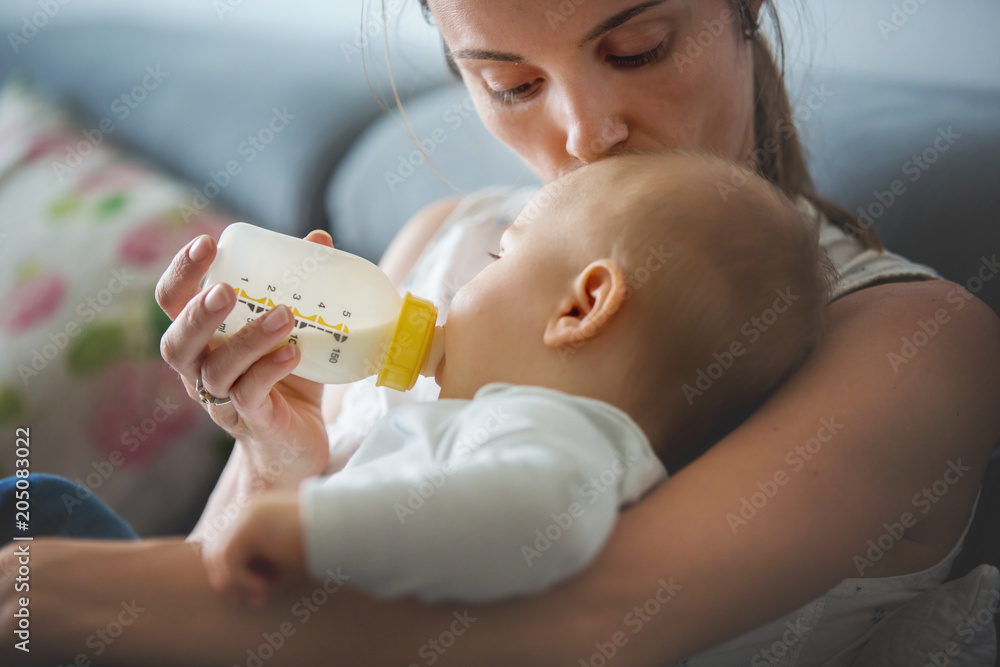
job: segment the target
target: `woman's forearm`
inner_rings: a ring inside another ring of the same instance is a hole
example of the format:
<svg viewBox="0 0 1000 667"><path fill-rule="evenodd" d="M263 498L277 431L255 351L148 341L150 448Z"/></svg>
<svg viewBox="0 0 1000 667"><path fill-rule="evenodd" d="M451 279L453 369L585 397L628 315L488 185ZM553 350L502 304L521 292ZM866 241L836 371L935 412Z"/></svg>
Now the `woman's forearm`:
<svg viewBox="0 0 1000 667"><path fill-rule="evenodd" d="M80 656L106 666L173 665L187 667L262 664L272 667L340 664L361 666L440 665L567 665L566 656L600 636L581 622L582 610L571 610L563 594L487 607L450 604L428 606L409 601L377 602L351 588L347 572L331 571L324 581L290 584L264 609L255 612L227 603L209 588L197 545L171 539L136 542L77 541L40 539L34 546L31 655L15 653L9 640L0 645L0 658L71 663ZM9 637L11 616L4 606L0 630ZM580 633L576 646L561 641Z"/></svg>
<svg viewBox="0 0 1000 667"><path fill-rule="evenodd" d="M278 482L267 471L267 463L251 460L244 445L237 440L230 457L215 487L197 524L189 536L189 541L203 542L206 537L216 533L231 520L235 512L246 506L250 498ZM323 420L328 424L334 422L339 415L344 394L349 385L327 385L323 388L322 401ZM277 484L285 488L296 488L303 476L288 477L289 471L279 452L271 467L271 472L277 472L288 478ZM342 467L353 452L334 452L332 462L336 468ZM313 474L321 472L317 469ZM284 461L290 460L285 456Z"/></svg>
<svg viewBox="0 0 1000 667"><path fill-rule="evenodd" d="M187 539L191 541L203 542L214 532L219 530L220 526L213 527L213 523L217 524L221 523L226 515L226 508L238 507L238 500L241 485L246 486L244 482L249 472L247 457L240 444L236 443L233 448L231 455L214 489L198 522Z"/></svg>

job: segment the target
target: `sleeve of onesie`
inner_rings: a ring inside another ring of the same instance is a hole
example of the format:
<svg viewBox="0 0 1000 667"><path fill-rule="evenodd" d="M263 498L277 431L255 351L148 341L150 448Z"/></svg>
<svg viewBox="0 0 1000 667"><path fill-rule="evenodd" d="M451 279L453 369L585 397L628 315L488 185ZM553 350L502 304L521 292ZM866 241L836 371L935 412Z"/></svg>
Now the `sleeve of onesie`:
<svg viewBox="0 0 1000 667"><path fill-rule="evenodd" d="M622 453L611 438L629 436L626 432L608 434L575 408L557 401L540 401L535 397L501 407L505 420L480 446L453 447L449 456L426 466L373 462L352 475L308 480L300 488L309 574L318 580L338 570L351 583L379 597L416 596L426 600L454 599L475 602L540 592L578 572L595 557L610 534L622 500L622 477L635 460ZM467 414L456 430L456 442L478 442L472 428L483 421Z"/></svg>

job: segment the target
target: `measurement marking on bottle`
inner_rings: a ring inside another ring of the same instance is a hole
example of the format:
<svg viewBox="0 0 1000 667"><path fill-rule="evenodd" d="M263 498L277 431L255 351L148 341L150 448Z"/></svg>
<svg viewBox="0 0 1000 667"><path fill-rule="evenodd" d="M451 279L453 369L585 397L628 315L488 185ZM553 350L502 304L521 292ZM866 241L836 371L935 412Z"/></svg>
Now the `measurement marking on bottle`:
<svg viewBox="0 0 1000 667"><path fill-rule="evenodd" d="M347 342L349 329L345 324L340 323L332 325L324 321L320 315L304 316L298 309L293 307L293 314L295 321L295 328L300 329L311 328L321 332L331 334L338 343ZM242 289L237 289L237 301L247 306L253 315L258 315L275 307L275 303L268 297L257 299L251 297ZM225 324L219 326L219 331L225 332ZM247 318L249 322L254 318Z"/></svg>

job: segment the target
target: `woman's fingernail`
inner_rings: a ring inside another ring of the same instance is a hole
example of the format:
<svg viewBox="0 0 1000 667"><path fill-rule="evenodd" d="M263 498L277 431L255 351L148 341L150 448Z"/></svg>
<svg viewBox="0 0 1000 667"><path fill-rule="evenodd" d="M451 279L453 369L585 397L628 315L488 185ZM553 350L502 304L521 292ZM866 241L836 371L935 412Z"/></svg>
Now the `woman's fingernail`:
<svg viewBox="0 0 1000 667"><path fill-rule="evenodd" d="M290 319L290 313L287 306L277 306L264 316L262 325L264 330L272 333L277 331L286 325Z"/></svg>
<svg viewBox="0 0 1000 667"><path fill-rule="evenodd" d="M289 344L284 346L275 352L272 357L273 361L280 363L287 361L292 358L294 354L293 345Z"/></svg>
<svg viewBox="0 0 1000 667"><path fill-rule="evenodd" d="M212 241L211 237L204 235L200 235L190 247L188 251L188 255L191 260L195 262L198 262L208 257L211 251Z"/></svg>
<svg viewBox="0 0 1000 667"><path fill-rule="evenodd" d="M223 284L218 283L209 291L205 299L205 307L209 312L214 313L219 311L229 305L230 301L230 293L225 288Z"/></svg>

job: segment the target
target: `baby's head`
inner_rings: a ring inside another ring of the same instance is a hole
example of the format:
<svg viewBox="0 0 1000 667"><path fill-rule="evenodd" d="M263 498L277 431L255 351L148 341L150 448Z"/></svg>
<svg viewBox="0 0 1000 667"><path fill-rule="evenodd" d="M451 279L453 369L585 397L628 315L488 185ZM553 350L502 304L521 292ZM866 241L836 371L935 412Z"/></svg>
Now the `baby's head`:
<svg viewBox="0 0 1000 667"><path fill-rule="evenodd" d="M817 231L775 187L735 165L710 156L678 153L611 157L580 169L546 186L536 195L501 239L500 257L460 290L451 305L446 326L445 359L441 369L442 397L469 397L492 381L543 386L610 402L633 416L656 446L670 438L697 436L730 409L764 394L803 361L822 331L831 273L828 262L818 247ZM732 182L746 182L733 191Z"/></svg>

